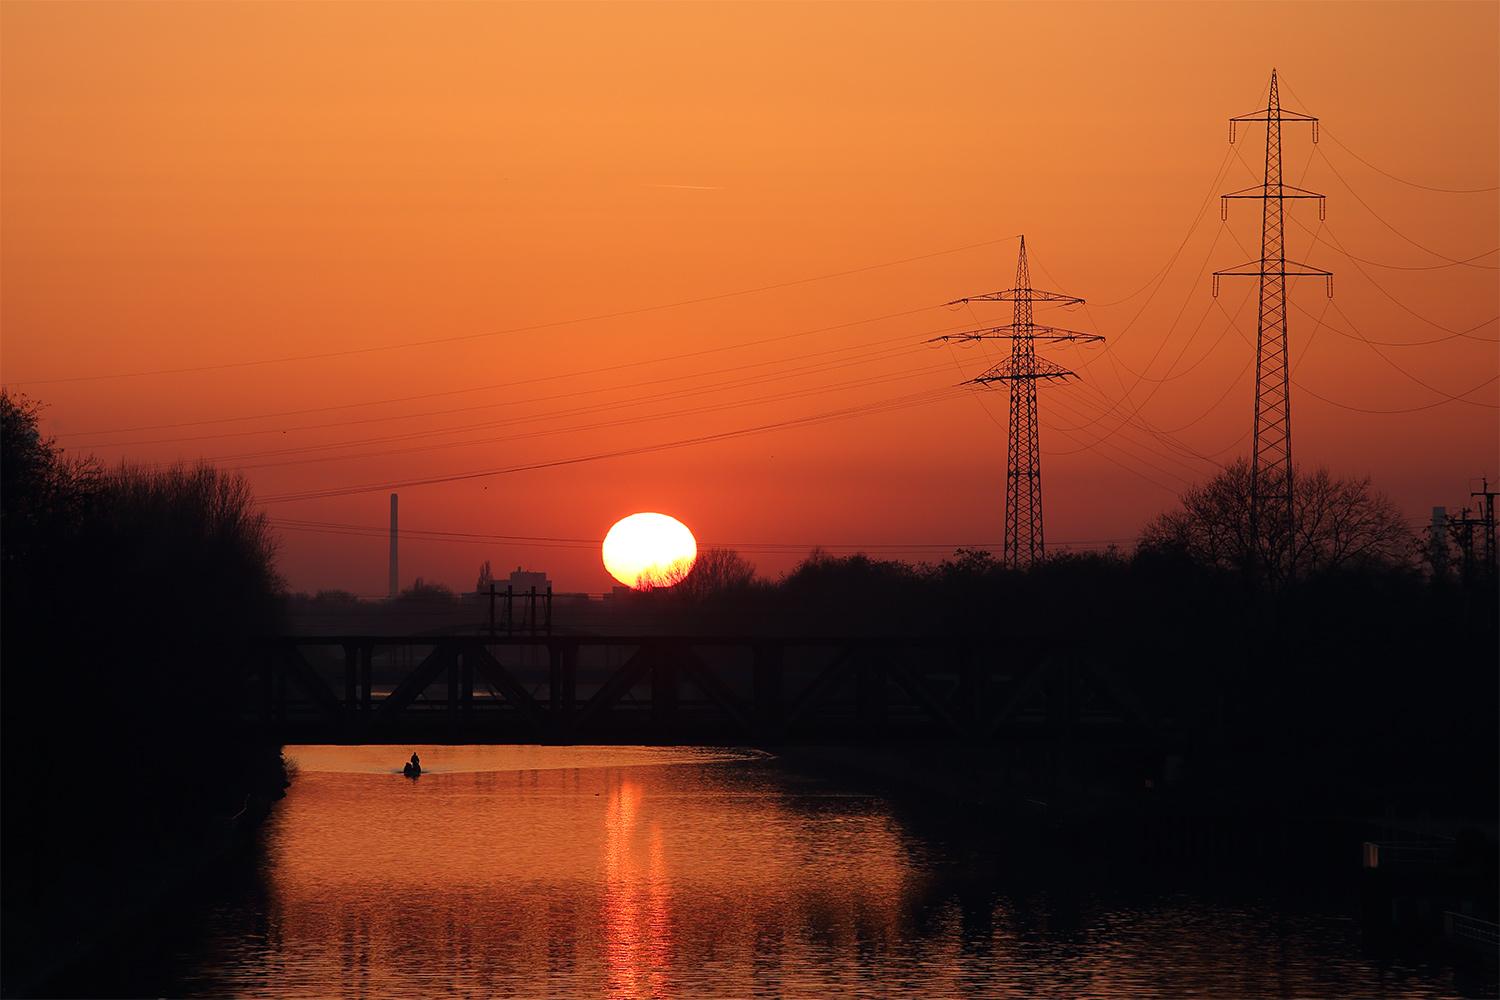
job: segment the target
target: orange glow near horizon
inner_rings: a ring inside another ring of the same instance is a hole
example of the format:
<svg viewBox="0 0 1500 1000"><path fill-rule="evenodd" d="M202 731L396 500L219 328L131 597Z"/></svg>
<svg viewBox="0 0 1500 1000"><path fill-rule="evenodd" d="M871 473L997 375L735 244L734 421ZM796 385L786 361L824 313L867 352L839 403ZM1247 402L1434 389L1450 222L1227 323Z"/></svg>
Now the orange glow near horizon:
<svg viewBox="0 0 1500 1000"><path fill-rule="evenodd" d="M1500 476L1500 194L1500 8L1493 4L283 4L0 4L0 381L45 403L44 429L71 453L145 464L201 459L244 472L281 537L281 569L293 589L385 594L387 494L401 492L403 574L466 588L482 561L544 570L560 591L607 591L596 539L623 510L675 510L707 545L735 548L774 578L813 549L936 562L960 547L1000 550L1005 492L1006 394L955 388L1003 358L1007 344L928 348L935 335L1010 321L1004 307L943 304L1011 286L1023 232L1035 287L1086 298L1077 310L1038 309L1036 321L1103 335L1103 344L1039 349L1080 378L1040 387L1039 412L1047 547L1130 545L1143 523L1250 446L1256 306L1253 279L1227 279L1214 299L1208 275L1259 256L1260 206L1235 201L1221 223L1217 195L1261 182L1264 132L1244 125L1230 147L1227 120L1260 108L1274 67L1284 107L1320 118L1321 141L1290 125L1283 136L1285 183L1327 194L1327 220L1305 201L1287 204L1287 256L1335 272L1335 299L1314 279L1289 285L1294 460L1371 480L1417 522Z"/></svg>

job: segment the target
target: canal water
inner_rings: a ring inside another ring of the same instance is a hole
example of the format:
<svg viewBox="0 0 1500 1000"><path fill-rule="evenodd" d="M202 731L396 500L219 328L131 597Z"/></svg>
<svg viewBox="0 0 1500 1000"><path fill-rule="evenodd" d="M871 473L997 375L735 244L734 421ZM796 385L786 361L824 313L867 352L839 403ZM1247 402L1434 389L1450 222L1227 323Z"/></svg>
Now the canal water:
<svg viewBox="0 0 1500 1000"><path fill-rule="evenodd" d="M425 771L414 780L400 773L407 747L287 747L295 782L268 820L240 876L214 888L187 910L160 955L141 954L120 989L166 996L284 998L559 997L563 998L916 997L1430 997L1472 994L1478 986L1441 964L1406 967L1376 961L1363 948L1353 900L1304 888L1240 882L1207 884L1016 848L967 820L842 787L755 752L700 748L417 747Z"/></svg>

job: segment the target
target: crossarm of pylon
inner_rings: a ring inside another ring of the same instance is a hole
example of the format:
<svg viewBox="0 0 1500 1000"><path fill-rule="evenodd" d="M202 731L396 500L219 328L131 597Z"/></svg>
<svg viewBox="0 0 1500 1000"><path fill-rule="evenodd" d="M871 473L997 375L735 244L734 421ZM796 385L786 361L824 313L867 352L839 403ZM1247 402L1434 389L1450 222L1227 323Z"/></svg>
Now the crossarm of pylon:
<svg viewBox="0 0 1500 1000"><path fill-rule="evenodd" d="M1001 291L954 300L944 305L950 307L975 302L998 301L1017 301L1044 302L1066 305L1084 304L1084 299L1059 293L1032 289L1008 289Z"/></svg>
<svg viewBox="0 0 1500 1000"><path fill-rule="evenodd" d="M1092 342L1101 341L1105 339L1100 335L1092 334L1037 324L1032 327L1034 339L1052 341L1069 341Z"/></svg>
<svg viewBox="0 0 1500 1000"><path fill-rule="evenodd" d="M1218 294L1219 279L1224 276L1249 276L1264 277L1270 275L1281 275L1286 277L1307 276L1323 276L1326 280L1326 294L1328 298L1333 298L1333 275L1328 271L1314 268L1296 261L1284 261L1282 266L1273 270L1265 265L1271 262L1264 260L1258 260L1245 263L1234 268L1213 272L1212 293L1215 298Z"/></svg>
<svg viewBox="0 0 1500 1000"><path fill-rule="evenodd" d="M1271 194L1271 187L1263 184L1250 187L1234 192L1221 195L1221 199L1237 198L1254 199L1259 200L1268 197L1280 197L1284 199L1301 198L1324 198L1325 195L1290 185L1279 185L1278 194ZM1297 192L1292 195L1285 192Z"/></svg>
<svg viewBox="0 0 1500 1000"><path fill-rule="evenodd" d="M1012 355L965 384L987 385L993 382L1009 382L1030 379L1060 379L1072 377L1074 373L1046 359L1034 357L1024 358Z"/></svg>
<svg viewBox="0 0 1500 1000"><path fill-rule="evenodd" d="M1243 122L1263 121L1269 124L1272 121L1311 122L1313 143L1317 144L1319 137L1319 120L1315 117L1295 112L1284 111L1278 106L1275 110L1274 117L1270 108L1249 114L1229 119L1229 141L1232 146L1236 138L1236 123Z"/></svg>
<svg viewBox="0 0 1500 1000"><path fill-rule="evenodd" d="M1015 337L1014 324L985 328L941 335L930 339L925 342L931 344L963 342L969 342L987 339L1006 339Z"/></svg>
<svg viewBox="0 0 1500 1000"><path fill-rule="evenodd" d="M1319 269L1294 261L1285 261L1281 267L1273 269L1265 266L1271 261L1254 260L1233 268L1214 272L1216 276L1259 276L1271 274L1283 274L1287 276L1331 276L1331 272Z"/></svg>
<svg viewBox="0 0 1500 1000"><path fill-rule="evenodd" d="M1276 119L1282 121L1297 121L1318 122L1317 117L1291 111L1278 107L1276 111ZM1271 108L1266 108L1252 113L1231 118L1230 122L1267 121L1271 120Z"/></svg>
<svg viewBox="0 0 1500 1000"><path fill-rule="evenodd" d="M1102 336L1037 324L1026 325L1019 331L1015 323L943 335L929 339L926 343L932 344L937 343L970 342L985 339L1013 339L1019 337L1050 341L1075 341L1090 342L1103 340Z"/></svg>
<svg viewBox="0 0 1500 1000"><path fill-rule="evenodd" d="M1267 200L1276 199L1316 199L1319 203L1319 220L1327 219L1326 195L1284 184L1275 186L1276 194L1271 193L1273 185L1264 184L1232 193L1221 195L1221 220L1228 220L1228 200L1233 199Z"/></svg>

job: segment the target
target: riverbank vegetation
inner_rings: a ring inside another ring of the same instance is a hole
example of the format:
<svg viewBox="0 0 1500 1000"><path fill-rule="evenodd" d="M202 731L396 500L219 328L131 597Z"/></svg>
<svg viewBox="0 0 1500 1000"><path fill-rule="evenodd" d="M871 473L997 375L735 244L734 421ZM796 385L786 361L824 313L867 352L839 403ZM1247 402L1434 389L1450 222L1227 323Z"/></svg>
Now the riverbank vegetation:
<svg viewBox="0 0 1500 1000"><path fill-rule="evenodd" d="M45 936L86 923L90 911L117 905L120 888L156 865L166 869L280 794L284 783L279 748L250 741L237 721L248 673L245 638L277 628L282 610L273 536L244 479L205 465L107 469L94 460L70 460L39 432L36 402L0 393L0 545L4 598L0 606L0 704L3 708L4 955L8 991L23 971L37 968L58 943Z"/></svg>
<svg viewBox="0 0 1500 1000"><path fill-rule="evenodd" d="M1394 505L1365 481L1318 470L1296 477L1293 559L1286 559L1282 528L1252 524L1249 509L1249 469L1237 462L1148 524L1135 550L1053 555L1025 570L1008 569L992 553L961 550L942 563L921 565L815 552L777 582L717 569L708 581L685 580L682 593L659 595L688 616L734 630L960 635L993 645L999 656L1035 657L1037 650L1107 665L1157 717L1186 733L1190 784L1255 803L1353 815L1443 815L1494 820L1496 811L1500 639L1496 566L1483 564L1482 547L1450 551L1408 530ZM734 553L717 553L709 567L743 564Z"/></svg>

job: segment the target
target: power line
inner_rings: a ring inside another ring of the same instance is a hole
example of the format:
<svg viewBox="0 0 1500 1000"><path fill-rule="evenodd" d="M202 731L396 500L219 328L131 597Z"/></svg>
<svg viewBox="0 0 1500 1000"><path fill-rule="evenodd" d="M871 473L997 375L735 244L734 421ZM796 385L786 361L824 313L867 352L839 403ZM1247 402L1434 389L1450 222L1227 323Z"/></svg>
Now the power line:
<svg viewBox="0 0 1500 1000"><path fill-rule="evenodd" d="M1110 302L1094 303L1094 308L1110 308L1128 301L1145 291L1153 282L1157 282L1157 288L1153 290L1152 298L1165 280L1165 276L1185 248L1212 203L1226 167L1236 152L1231 148L1225 155L1184 237L1168 259L1167 263L1138 289L1125 297ZM1115 338L1116 343L1140 315L1140 310ZM1150 303L1150 298L1142 306L1142 310ZM1048 276L1048 280L1057 283L1054 279Z"/></svg>
<svg viewBox="0 0 1500 1000"><path fill-rule="evenodd" d="M684 381L756 368L793 364L802 360L861 350L865 346L879 348L851 358L830 363L807 365L778 372L749 375L704 387L681 389L559 411L549 414L467 425L453 430L497 426L513 422L548 418L641 404L714 390L805 376L885 359L911 352L908 335L875 342L871 345L857 345L795 357L633 383L632 388ZM415 415L404 414L255 430L84 445L78 447L105 447L222 439L234 437L250 437L294 431L316 430L425 418L601 394L606 389L585 389L568 392L430 411ZM440 430L415 432L422 435L447 432ZM901 350L891 347L897 344L905 345ZM396 438L415 436L407 433Z"/></svg>
<svg viewBox="0 0 1500 1000"><path fill-rule="evenodd" d="M343 410L498 390L567 379L573 379L753 347L917 314L933 310L935 306L924 306L889 314L741 343L578 371L568 372L470 388L449 390L385 399L244 416L143 426L113 430L84 431L58 435L60 437L75 437L101 433L121 433L274 418Z"/></svg>
<svg viewBox="0 0 1500 1000"><path fill-rule="evenodd" d="M699 540L699 548L731 548L739 551L757 553L780 553L809 552L815 549L836 552L880 552L884 551L951 552L960 549L991 549L1003 544L996 540L933 542L766 542L705 540ZM532 536L482 532L461 532L426 529L402 528L403 539L471 544L477 542L504 542L526 547L534 546L593 549L602 545L602 539L549 536ZM387 537L388 528L380 526L288 518L268 518L271 527L287 530L378 538ZM1055 545L1089 545L1112 544L1133 541L1129 537L1062 540Z"/></svg>
<svg viewBox="0 0 1500 1000"><path fill-rule="evenodd" d="M1306 392L1323 402L1341 409L1370 414L1381 414L1386 415L1411 413L1446 405L1451 402L1467 402L1474 405L1496 408L1496 404L1481 403L1456 397L1450 397L1427 404L1404 408L1367 408L1341 403L1320 394L1294 379L1294 383L1300 391ZM1462 394L1466 396L1500 380L1500 374L1489 378Z"/></svg>
<svg viewBox="0 0 1500 1000"><path fill-rule="evenodd" d="M1466 189L1443 188L1406 180L1377 166L1357 153L1324 126L1322 130L1332 141L1355 159L1370 169L1402 184L1412 187L1437 193L1460 194L1475 194L1495 192L1500 189L1496 186ZM1300 103L1304 103L1290 88L1286 90ZM1326 159L1326 155L1319 150L1320 155Z"/></svg>
<svg viewBox="0 0 1500 1000"><path fill-rule="evenodd" d="M1500 265L1485 265L1472 263L1472 261L1451 257L1427 247L1405 235L1376 211L1359 195L1331 162L1323 154L1323 159L1333 173L1360 205L1389 230L1405 241L1429 254L1456 265L1487 270L1500 269Z"/></svg>
<svg viewBox="0 0 1500 1000"><path fill-rule="evenodd" d="M1298 226L1312 235L1314 240L1331 248L1351 261L1390 270L1420 271L1445 269L1469 264L1484 257L1500 254L1500 248L1490 249L1461 260L1429 265L1398 265L1369 260L1350 253L1335 239L1334 243L1323 239L1299 221L1293 220ZM1323 222L1319 228L1325 229L1333 236L1330 226Z"/></svg>
<svg viewBox="0 0 1500 1000"><path fill-rule="evenodd" d="M1404 311L1427 324L1445 332L1461 336L1466 335L1447 327L1421 315L1398 299L1381 284L1368 274L1360 265L1360 260L1344 252L1341 247L1333 247L1349 259L1356 271L1368 281L1379 292Z"/></svg>
<svg viewBox="0 0 1500 1000"><path fill-rule="evenodd" d="M1449 401L1462 402L1477 406L1495 408L1494 404L1482 403L1465 399L1460 395L1454 395L1428 383L1412 374L1388 357L1373 343L1363 337L1348 316L1335 304L1333 307L1343 321L1358 334L1358 339L1365 343L1370 349L1388 365L1413 382L1434 393L1443 396ZM1471 388L1468 392L1476 391Z"/></svg>
<svg viewBox="0 0 1500 1000"><path fill-rule="evenodd" d="M961 390L953 387L943 387L856 406L741 429L569 458L544 461L520 465L354 486L302 491L266 496L263 503L284 503L393 490L491 477L587 463L613 458L632 456L733 439L799 426L804 426L920 405L961 394Z"/></svg>
<svg viewBox="0 0 1500 1000"><path fill-rule="evenodd" d="M943 370L940 365L929 368L848 381L812 390L792 390L733 403L716 403L674 411L608 419L589 424L481 438L471 438L445 443L431 443L409 447L244 465L241 469L252 469L387 457L416 453L429 453L438 449L472 447L478 445L513 442L592 430L597 430L720 412L772 402L806 398L815 395L900 381ZM418 433L375 439L372 443L419 439L449 432L435 432L431 435ZM290 450L295 453L326 451L347 447L348 442ZM285 452L268 452L256 457L272 457ZM521 418L520 423L544 418Z"/></svg>
<svg viewBox="0 0 1500 1000"><path fill-rule="evenodd" d="M1112 342L1104 348L1103 357L1108 359L1112 367L1122 368L1136 379L1128 388L1116 370L1116 379L1119 383L1122 391L1120 396L1095 419L1100 421L1115 412L1119 407L1130 404L1132 395L1143 380L1149 380L1145 372L1149 371L1166 348L1168 337L1177 327L1191 300L1190 297L1184 299L1183 304L1168 327L1168 335L1163 337L1141 372L1137 373L1120 358L1117 350L1118 340ZM1138 417L1146 404L1155 396L1163 380L1149 379L1157 384L1147 395L1145 399L1133 404L1128 415L1122 418L1122 423ZM1201 279L1212 257L1213 251L1223 230L1222 226L1215 234L1214 238L1200 265L1195 281ZM1189 336L1189 342L1178 355L1179 360L1202 325L1202 317ZM1083 368L1091 371L1096 361L1080 358L1080 363ZM1086 303L1084 307L1092 321L1092 313ZM1248 291L1242 305L1248 300ZM1139 318L1139 312L1135 318Z"/></svg>
<svg viewBox="0 0 1500 1000"><path fill-rule="evenodd" d="M1489 193L1497 191L1500 187L1494 186L1466 189L1455 189L1432 186L1410 181L1384 170L1360 156L1329 131L1327 136L1344 150L1361 163L1386 177L1406 185L1424 190L1440 193L1459 194L1472 194Z"/></svg>
<svg viewBox="0 0 1500 1000"><path fill-rule="evenodd" d="M976 249L1017 238L1009 236L892 261L825 274L723 293L575 318L443 338L278 358L144 371L17 381L12 385L35 385L181 374L334 358L455 343L605 320L698 304L821 281Z"/></svg>

